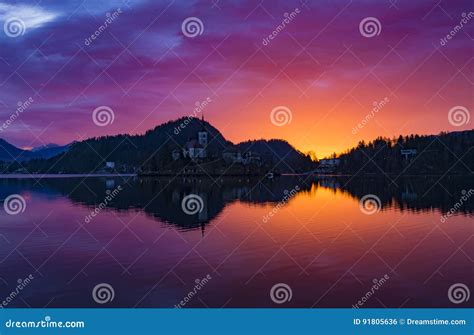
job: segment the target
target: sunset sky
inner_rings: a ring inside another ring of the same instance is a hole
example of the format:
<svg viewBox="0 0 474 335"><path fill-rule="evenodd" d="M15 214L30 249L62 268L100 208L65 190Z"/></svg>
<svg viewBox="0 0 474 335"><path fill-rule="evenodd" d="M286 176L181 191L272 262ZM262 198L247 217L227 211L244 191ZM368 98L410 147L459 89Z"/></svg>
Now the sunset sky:
<svg viewBox="0 0 474 335"><path fill-rule="evenodd" d="M34 101L10 126L0 132L0 137L19 147L31 147L49 143L64 144L89 137L122 133L141 133L163 122L192 114L196 101L212 100L204 110L205 118L233 142L262 138L283 138L302 151L312 150L321 157L350 148L362 139L369 140L381 135L389 137L412 133L429 134L473 128L474 114L466 124L454 127L448 120L449 109L461 105L473 114L473 57L474 17L444 43L440 43L474 8L472 0L416 1L393 0L263 1L163 1L149 0L119 1L73 0L16 1L0 2L0 125L14 113L19 103L31 97ZM97 126L92 119L93 110L100 106L109 106L115 114L114 122L104 127ZM285 106L291 113L291 122L279 127L270 121L271 111L278 106ZM182 24L189 16L202 20L202 33L194 37L183 35ZM379 35L364 37L358 24L366 17L376 18L380 23ZM8 36L6 26L11 18L20 18L26 29L18 36ZM353 129L371 112L374 102L389 100L355 135ZM262 43L292 11L296 13L269 43ZM86 39L96 32L115 11L115 18L95 39L86 44Z"/></svg>

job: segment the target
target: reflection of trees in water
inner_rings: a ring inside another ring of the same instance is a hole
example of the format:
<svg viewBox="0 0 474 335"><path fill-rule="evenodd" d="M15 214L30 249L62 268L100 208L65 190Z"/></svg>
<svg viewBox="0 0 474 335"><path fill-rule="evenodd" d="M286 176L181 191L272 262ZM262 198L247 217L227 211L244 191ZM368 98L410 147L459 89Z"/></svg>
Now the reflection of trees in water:
<svg viewBox="0 0 474 335"><path fill-rule="evenodd" d="M256 204L276 203L282 200L289 191L302 183L298 184L300 178L282 178L275 180L260 179L243 177L239 178L234 177L218 179L202 178L148 178L131 178L125 179L117 178L57 179L43 179L40 185L31 180L18 180L17 193L29 189L43 193L47 196L63 195L69 197L73 202L88 206L92 208L103 202L109 191L120 185L123 189L107 206L106 210L114 209L120 211L141 210L147 214L158 219L163 222L176 225L183 229L191 229L202 228L219 215L227 204L237 201ZM202 209L193 215L186 214L182 207L182 200L189 195L198 195L202 200ZM0 183L8 182L8 180L0 181ZM13 181L9 180L14 185Z"/></svg>
<svg viewBox="0 0 474 335"><path fill-rule="evenodd" d="M373 194L381 199L382 208L397 208L401 210L428 211L438 208L443 212L448 212L461 197L461 191L474 188L473 179L452 177L446 178L437 182L437 178L403 178L396 181L396 185L385 178L315 177L288 177L284 176L271 180L263 179L230 177L216 180L205 178L177 178L173 179L163 178L94 178L44 179L37 183L33 180L0 180L0 195L3 200L8 194L35 191L49 197L60 195L69 197L72 201L93 208L102 202L109 191L121 185L123 189L107 206L107 210L113 209L119 211L139 210L166 223L175 225L183 229L202 229L222 212L225 206L235 201L256 204L277 203L283 200L286 194L297 186L301 189L298 193L312 193L317 186L345 193L358 200L368 194ZM203 201L202 209L193 215L186 214L182 208L183 198L192 194L198 195ZM470 199L459 209L459 213L473 213L474 199Z"/></svg>
<svg viewBox="0 0 474 335"><path fill-rule="evenodd" d="M285 182L260 181L256 179L240 178L232 178L220 179L215 181L207 178L179 178L171 182L167 179L157 178L144 178L137 180L135 185L126 189L127 193L118 201L126 201L130 198L134 198L136 202L133 207L142 208L147 213L165 222L177 225L182 228L187 229L203 226L219 215L227 204L238 200L243 202L259 204L270 202L278 202L285 196L285 191L295 187L294 180L289 179ZM203 208L196 215L189 215L184 212L182 206L183 198L192 194L199 196L202 200Z"/></svg>
<svg viewBox="0 0 474 335"><path fill-rule="evenodd" d="M405 177L398 179L393 182L387 178L381 177L358 177L354 178L348 177L334 177L317 179L318 186L335 189L339 189L360 200L364 195L373 194L380 198L382 209L387 208L396 208L402 211L407 210L416 212L423 211L430 211L437 209L444 213L448 212L460 200L463 195L462 191L468 191L474 188L474 178L470 177L449 176L441 179L438 177ZM463 203L458 212L468 214L474 212L474 197L471 197L468 201Z"/></svg>

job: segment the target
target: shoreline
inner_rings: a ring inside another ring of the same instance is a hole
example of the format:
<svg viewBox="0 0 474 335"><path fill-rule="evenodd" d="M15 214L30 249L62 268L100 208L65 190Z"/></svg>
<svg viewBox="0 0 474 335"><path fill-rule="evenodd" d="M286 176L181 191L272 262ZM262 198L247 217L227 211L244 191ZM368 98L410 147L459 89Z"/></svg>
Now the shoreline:
<svg viewBox="0 0 474 335"><path fill-rule="evenodd" d="M0 174L0 179L43 179L76 178L81 178L85 177L89 178L98 177L136 177L138 174Z"/></svg>
<svg viewBox="0 0 474 335"><path fill-rule="evenodd" d="M268 174L254 173L241 173L243 174L235 173L222 174L216 173L188 173L184 174L184 173L180 174L164 173L142 173L136 175L139 177L205 177L209 176L214 177L264 177ZM272 175L276 177L281 175L281 174L275 173Z"/></svg>
<svg viewBox="0 0 474 335"><path fill-rule="evenodd" d="M123 177L137 177L141 178L160 177L168 177L172 178L181 177L224 177L264 177L267 175L261 174L182 174L170 174L148 173L139 174L135 173L111 174L102 173L96 174L79 174L0 174L0 179L49 179L72 178L91 178L108 177L112 178ZM373 178L381 178L384 177L371 174L362 174L358 175L350 174L339 174L301 173L283 173L279 174L275 173L273 177L307 177L309 176L326 178L327 177L335 178L346 177ZM441 174L404 174L400 175L396 174L387 174L387 176L406 177L474 177L474 174L449 174L445 175Z"/></svg>

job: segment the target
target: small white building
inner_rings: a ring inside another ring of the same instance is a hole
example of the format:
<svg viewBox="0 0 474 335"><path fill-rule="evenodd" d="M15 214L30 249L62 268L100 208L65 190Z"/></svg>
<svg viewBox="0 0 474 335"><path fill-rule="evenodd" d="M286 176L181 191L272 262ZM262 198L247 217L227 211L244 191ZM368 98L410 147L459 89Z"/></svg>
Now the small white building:
<svg viewBox="0 0 474 335"><path fill-rule="evenodd" d="M225 150L222 155L223 160L227 163L239 163L245 165L255 164L259 165L261 163L261 159L260 156L250 151L243 153L239 150L233 147L232 147Z"/></svg>
<svg viewBox="0 0 474 335"><path fill-rule="evenodd" d="M202 126L201 130L197 134L197 138L192 139L188 140L183 149L182 150L182 157L192 159L193 161L199 159L203 159L207 157L208 133L205 128L204 117L203 117L201 122ZM178 149L172 150L172 159L177 160L181 158L181 154Z"/></svg>
<svg viewBox="0 0 474 335"><path fill-rule="evenodd" d="M204 147L196 140L194 139L187 142L185 147L183 150L183 155L185 158L188 157L192 159L192 160L200 158L206 158L207 154L205 147Z"/></svg>
<svg viewBox="0 0 474 335"><path fill-rule="evenodd" d="M243 154L244 158L243 163L245 165L253 164L260 165L261 163L261 157L257 154L253 152L249 151L248 151Z"/></svg>
<svg viewBox="0 0 474 335"><path fill-rule="evenodd" d="M115 162L106 162L105 168L106 167L108 169L115 169Z"/></svg>
<svg viewBox="0 0 474 335"><path fill-rule="evenodd" d="M408 160L408 158L416 155L417 154L417 150L415 149L402 149L401 151L401 155L405 156L405 160Z"/></svg>
<svg viewBox="0 0 474 335"><path fill-rule="evenodd" d="M325 167L330 168L338 166L340 163L340 159L334 158L332 159L322 159L319 161L320 167Z"/></svg>
<svg viewBox="0 0 474 335"><path fill-rule="evenodd" d="M229 148L224 151L223 150L222 156L223 160L227 163L243 163L244 159L240 151L234 148Z"/></svg>
<svg viewBox="0 0 474 335"><path fill-rule="evenodd" d="M181 155L181 154L180 150L176 149L172 151L172 159L175 161L179 159L180 159Z"/></svg>

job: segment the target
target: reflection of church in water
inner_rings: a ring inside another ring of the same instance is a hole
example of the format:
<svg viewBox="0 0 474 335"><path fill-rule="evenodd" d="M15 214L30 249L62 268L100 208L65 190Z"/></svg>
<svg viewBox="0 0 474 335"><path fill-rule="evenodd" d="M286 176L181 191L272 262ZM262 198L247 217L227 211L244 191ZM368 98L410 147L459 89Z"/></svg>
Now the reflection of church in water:
<svg viewBox="0 0 474 335"><path fill-rule="evenodd" d="M200 209L196 214L190 215L187 219L196 223L201 227L202 235L204 235L205 230L205 226L210 220L211 215L210 214L208 205L209 203L208 194L204 192L200 192L196 191L195 192L183 193L175 189L172 193L172 201L178 206L182 206L182 202L185 196L192 194L197 195L202 201Z"/></svg>

